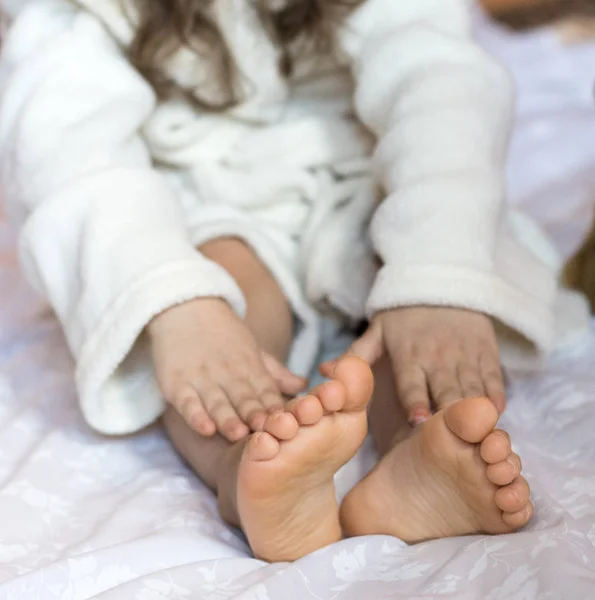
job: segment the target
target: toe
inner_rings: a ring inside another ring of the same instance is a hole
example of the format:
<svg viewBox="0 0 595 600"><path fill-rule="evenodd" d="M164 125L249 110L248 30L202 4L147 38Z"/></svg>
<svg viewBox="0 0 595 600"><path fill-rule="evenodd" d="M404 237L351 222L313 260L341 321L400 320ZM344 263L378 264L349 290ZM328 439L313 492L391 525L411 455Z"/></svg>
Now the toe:
<svg viewBox="0 0 595 600"><path fill-rule="evenodd" d="M248 417L247 422L249 426L252 431L262 431L265 423L267 419L267 413L262 410L253 413Z"/></svg>
<svg viewBox="0 0 595 600"><path fill-rule="evenodd" d="M372 395L374 384L374 378L369 365L366 361L356 356L347 356L339 361L336 366L333 375L333 379L340 382L345 386L347 393L347 398L343 410L350 411L359 411L364 409L370 401Z"/></svg>
<svg viewBox="0 0 595 600"><path fill-rule="evenodd" d="M524 478L518 477L514 482L496 491L494 498L496 505L503 511L509 513L515 513L522 510L529 501L530 491L528 484Z"/></svg>
<svg viewBox="0 0 595 600"><path fill-rule="evenodd" d="M506 460L511 455L511 446L510 439L507 433L501 430L495 430L481 442L480 452L482 459L489 464L499 463Z"/></svg>
<svg viewBox="0 0 595 600"><path fill-rule="evenodd" d="M265 431L280 440L291 440L296 436L299 430L299 425L294 415L288 412L278 411L268 416L264 424L264 431Z"/></svg>
<svg viewBox="0 0 595 600"><path fill-rule="evenodd" d="M498 412L491 401L487 398L482 397L478 398L467 398L453 404L445 408L443 412L445 421L450 430L457 436L466 442L471 443L479 443L492 431L498 420Z"/></svg>
<svg viewBox="0 0 595 600"><path fill-rule="evenodd" d="M513 513L503 512L502 519L506 525L513 529L517 529L525 525L530 520L533 515L534 511L534 507L532 502L528 502L522 509L518 511Z"/></svg>
<svg viewBox="0 0 595 600"><path fill-rule="evenodd" d="M279 452L280 444L278 440L267 432L258 432L253 434L247 443L244 454L244 458L250 461L266 461L275 458Z"/></svg>
<svg viewBox="0 0 595 600"><path fill-rule="evenodd" d="M489 464L486 471L486 474L489 480L496 485L503 486L510 484L520 475L521 467L520 458L515 454L511 454L506 460L493 464Z"/></svg>
<svg viewBox="0 0 595 600"><path fill-rule="evenodd" d="M299 425L312 425L320 421L324 413L324 410L320 401L316 396L308 395L309 396L300 397L293 400L288 403L286 410L292 414L296 419Z"/></svg>
<svg viewBox="0 0 595 600"><path fill-rule="evenodd" d="M332 380L324 383L312 389L310 395L317 397L326 413L331 413L340 411L344 406L347 400L347 391L345 387L341 382Z"/></svg>

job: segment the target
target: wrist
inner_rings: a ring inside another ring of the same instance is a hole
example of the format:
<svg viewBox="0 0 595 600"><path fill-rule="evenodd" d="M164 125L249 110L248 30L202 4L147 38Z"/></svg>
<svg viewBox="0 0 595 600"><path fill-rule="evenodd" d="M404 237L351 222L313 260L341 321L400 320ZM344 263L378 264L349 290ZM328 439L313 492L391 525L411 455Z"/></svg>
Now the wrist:
<svg viewBox="0 0 595 600"><path fill-rule="evenodd" d="M145 330L150 338L160 333L163 329L178 326L184 327L190 319L197 315L202 315L208 310L212 308L220 310L222 308L231 309L226 301L217 297L203 297L199 298L194 298L171 306L152 318L150 322L146 325Z"/></svg>

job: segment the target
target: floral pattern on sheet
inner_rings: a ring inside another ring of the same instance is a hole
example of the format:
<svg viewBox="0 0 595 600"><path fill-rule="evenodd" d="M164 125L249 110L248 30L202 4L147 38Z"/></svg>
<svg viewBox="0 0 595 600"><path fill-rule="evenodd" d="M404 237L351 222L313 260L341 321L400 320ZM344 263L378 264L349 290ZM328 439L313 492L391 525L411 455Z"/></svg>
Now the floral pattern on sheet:
<svg viewBox="0 0 595 600"><path fill-rule="evenodd" d="M289 564L267 564L252 558L241 534L222 523L212 494L182 465L158 427L128 439L106 440L89 431L80 418L72 381L72 364L52 315L33 298L19 275L14 254L15 241L0 218L0 600L278 600L445 599L468 600L593 600L595 593L595 330L552 358L543 374L512 373L509 410L503 422L522 454L525 471L532 485L536 514L530 525L518 534L496 537L479 536L435 541L409 547L397 539L381 536L346 540ZM548 54L555 45L551 37L512 41L499 32L488 33L487 44L505 58L524 56L533 64L513 64L521 89L520 134L513 142L513 153L524 166L510 175L514 199L531 204L544 197L538 209L552 233L567 233L560 246L569 248L586 219L575 218L571 227L564 225L563 208L572 217L589 212L576 209L585 193L575 173L595 173L595 154L578 153L577 135L595 140L595 122L592 109L592 71L584 68L595 63L595 47L575 75L589 71L588 94L566 75L573 65L559 52L548 64ZM568 176L559 175L558 185L541 185L521 178L532 170L550 178L558 171L541 168L545 150L555 136L555 150L564 154ZM369 466L374 457L369 445L337 476L338 488L347 489ZM349 340L328 332L326 354L338 353ZM545 88L544 110L531 109L531 85L538 96ZM540 78L540 66L557 69ZM567 100L575 92L586 100Z"/></svg>

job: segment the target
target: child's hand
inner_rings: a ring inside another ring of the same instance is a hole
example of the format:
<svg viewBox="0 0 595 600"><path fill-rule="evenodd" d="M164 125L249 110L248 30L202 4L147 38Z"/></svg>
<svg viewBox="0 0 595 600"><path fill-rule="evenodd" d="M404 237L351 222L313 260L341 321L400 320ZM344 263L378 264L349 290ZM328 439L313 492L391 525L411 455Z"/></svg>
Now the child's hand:
<svg viewBox="0 0 595 600"><path fill-rule="evenodd" d="M304 389L307 382L289 371L275 359L259 349L252 334L245 324L222 299L207 298L188 302L170 309L155 318L147 328L151 344L155 375L165 399L175 407L192 429L205 436L213 435L218 431L230 441L237 441L263 425L267 411L284 406L282 394L293 396Z"/></svg>
<svg viewBox="0 0 595 600"><path fill-rule="evenodd" d="M392 365L398 398L405 409L411 424L420 423L431 415L431 405L438 409L466 397L488 396L501 413L505 408L505 392L495 332L490 318L482 314L466 310L436 307L406 307L387 311L376 315L367 332L352 345L346 354L355 354L373 364L387 351ZM332 371L334 361L321 365L321 372L327 377Z"/></svg>

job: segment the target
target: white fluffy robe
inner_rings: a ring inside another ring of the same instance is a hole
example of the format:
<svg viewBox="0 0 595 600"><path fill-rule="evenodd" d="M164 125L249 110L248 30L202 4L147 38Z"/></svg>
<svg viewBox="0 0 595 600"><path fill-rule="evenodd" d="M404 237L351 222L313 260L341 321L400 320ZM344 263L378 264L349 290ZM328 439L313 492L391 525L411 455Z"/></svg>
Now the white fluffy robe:
<svg viewBox="0 0 595 600"><path fill-rule="evenodd" d="M83 412L91 427L117 435L138 429L158 418L164 406L151 374L145 344L136 343L149 319L168 307L195 297L216 296L226 299L240 315L245 309L241 291L225 271L196 252L195 245L214 233L248 235L252 225L226 219L231 208L263 214L290 239L301 234L305 250L297 258L290 242L279 241L280 254L288 257L277 273L303 322L314 328L316 316L285 274L287 263L302 275L309 304L329 303L352 318L393 307L419 304L457 306L486 312L527 338L539 352L554 345L557 257L536 228L505 208L503 172L513 95L509 76L471 41L467 0L367 0L341 31L341 43L355 82L355 112L378 142L347 116L353 96L352 81L338 65L324 77L304 74L294 90L278 75L276 51L260 30L246 0L218 0L216 17L252 90L245 103L227 115L205 116L177 102L158 103L150 87L124 58L122 51L134 34L114 0L30 0L17 14L5 45L0 72L0 170L3 194L10 215L21 229L21 256L28 278L55 308L77 363L77 379ZM186 85L208 79L208 70L184 49L171 62L171 73ZM385 195L371 222L372 244L384 263L374 283L371 252L360 229L370 214L377 191L374 181L382 181ZM182 171L192 182L190 196L201 201L199 214L176 190ZM195 213L204 220L202 232L193 233L187 222ZM311 336L302 349L311 365L317 336ZM370 176L369 158L374 146L375 179ZM154 168L154 158L169 168Z"/></svg>

